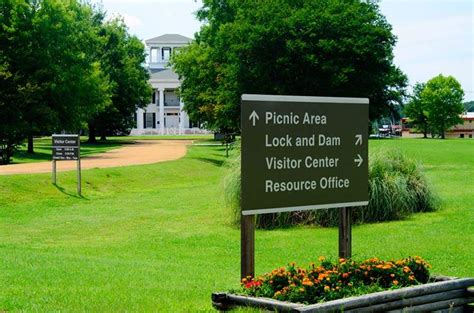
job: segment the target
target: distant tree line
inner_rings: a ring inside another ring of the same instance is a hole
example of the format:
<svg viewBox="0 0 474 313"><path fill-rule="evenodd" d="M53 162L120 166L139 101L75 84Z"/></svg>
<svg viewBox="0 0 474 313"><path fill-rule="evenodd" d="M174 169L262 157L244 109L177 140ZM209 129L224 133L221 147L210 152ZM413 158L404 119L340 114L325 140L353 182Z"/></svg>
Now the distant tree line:
<svg viewBox="0 0 474 313"><path fill-rule="evenodd" d="M151 93L151 88L148 84L149 74L143 66L145 59L144 46L138 38L130 35L122 19L105 20L105 11L86 2L77 0L1 0L0 8L0 163L9 163L16 147L27 138L28 152L33 153L33 137L63 131L77 133L81 130L88 128L91 142L98 135L104 138L108 135L129 129L133 122L133 114L137 107L142 107L148 103Z"/></svg>

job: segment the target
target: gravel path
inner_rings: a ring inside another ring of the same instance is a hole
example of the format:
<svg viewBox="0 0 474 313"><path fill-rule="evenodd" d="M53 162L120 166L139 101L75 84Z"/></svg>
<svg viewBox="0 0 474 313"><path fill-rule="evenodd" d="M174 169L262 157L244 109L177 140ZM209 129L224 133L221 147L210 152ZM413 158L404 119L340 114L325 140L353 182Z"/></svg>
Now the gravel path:
<svg viewBox="0 0 474 313"><path fill-rule="evenodd" d="M82 158L81 163L82 169L115 167L142 164L148 164L178 159L184 156L187 150L186 146L192 144L192 140L137 140L132 144L127 144L119 148L95 155ZM53 170L51 162L34 162L36 163L15 164L0 166L0 175L26 174L43 173L49 173ZM76 161L57 161L57 171L67 171L76 169Z"/></svg>

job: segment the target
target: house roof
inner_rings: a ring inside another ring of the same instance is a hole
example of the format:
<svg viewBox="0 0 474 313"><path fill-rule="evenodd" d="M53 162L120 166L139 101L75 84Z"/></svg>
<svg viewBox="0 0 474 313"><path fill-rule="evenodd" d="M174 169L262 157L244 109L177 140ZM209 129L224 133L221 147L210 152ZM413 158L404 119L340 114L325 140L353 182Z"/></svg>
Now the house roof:
<svg viewBox="0 0 474 313"><path fill-rule="evenodd" d="M160 44L166 43L181 44L186 44L192 41L192 39L178 34L166 34L146 40L146 44L151 44L155 43Z"/></svg>
<svg viewBox="0 0 474 313"><path fill-rule="evenodd" d="M178 81L179 80L179 76L173 71L170 69L163 69L165 70L154 71L152 70L150 74L150 79L153 80L174 80Z"/></svg>

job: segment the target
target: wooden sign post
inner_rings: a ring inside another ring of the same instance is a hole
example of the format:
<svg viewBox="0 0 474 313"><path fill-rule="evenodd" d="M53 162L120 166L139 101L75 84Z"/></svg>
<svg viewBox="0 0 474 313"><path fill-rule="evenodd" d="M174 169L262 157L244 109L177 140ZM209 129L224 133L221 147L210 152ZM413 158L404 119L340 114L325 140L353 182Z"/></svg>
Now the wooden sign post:
<svg viewBox="0 0 474 313"><path fill-rule="evenodd" d="M241 180L242 187L241 198L242 207L241 226L241 278L254 275L255 256L254 229L255 215L260 214L333 208L340 208L339 247L339 256L346 258L351 256L351 207L368 205L368 98L309 97L260 95L242 95L241 118L242 125Z"/></svg>
<svg viewBox="0 0 474 313"><path fill-rule="evenodd" d="M80 136L71 134L52 134L52 183L56 185L57 179L57 166L56 161L61 160L77 160L77 192L80 196L82 191L81 184L81 171L80 148Z"/></svg>

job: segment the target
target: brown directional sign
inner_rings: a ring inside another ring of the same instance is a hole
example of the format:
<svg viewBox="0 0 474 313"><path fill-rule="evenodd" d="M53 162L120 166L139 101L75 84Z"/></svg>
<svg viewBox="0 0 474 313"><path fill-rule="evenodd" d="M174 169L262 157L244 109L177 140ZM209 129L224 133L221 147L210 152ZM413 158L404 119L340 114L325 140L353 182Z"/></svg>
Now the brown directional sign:
<svg viewBox="0 0 474 313"><path fill-rule="evenodd" d="M299 210L360 206L368 204L368 98L309 97L293 96L242 95L241 119L242 123L242 215L248 215Z"/></svg>
<svg viewBox="0 0 474 313"><path fill-rule="evenodd" d="M79 135L52 135L52 150L53 160L79 160Z"/></svg>

